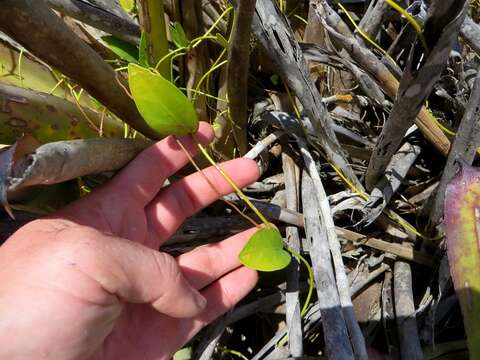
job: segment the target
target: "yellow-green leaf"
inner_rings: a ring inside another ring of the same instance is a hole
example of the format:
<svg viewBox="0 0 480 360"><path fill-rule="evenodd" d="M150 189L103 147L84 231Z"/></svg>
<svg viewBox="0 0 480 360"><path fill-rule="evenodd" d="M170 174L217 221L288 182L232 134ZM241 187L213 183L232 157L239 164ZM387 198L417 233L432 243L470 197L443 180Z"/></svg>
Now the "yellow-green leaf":
<svg viewBox="0 0 480 360"><path fill-rule="evenodd" d="M135 0L119 0L119 3L122 8L127 12L129 13L134 11L135 9Z"/></svg>
<svg viewBox="0 0 480 360"><path fill-rule="evenodd" d="M199 124L197 115L193 106L185 95L174 85L159 74L135 64L130 63L128 67L129 81L129 85L133 98L140 113L151 128L162 135L182 135L193 134L197 132Z"/></svg>
<svg viewBox="0 0 480 360"><path fill-rule="evenodd" d="M291 257L289 253L283 249L283 240L278 230L273 228L262 228L252 236L239 255L240 262L244 265L248 267L256 270L268 272L280 270L288 266L291 260Z"/></svg>
<svg viewBox="0 0 480 360"><path fill-rule="evenodd" d="M145 67L149 67L150 66L149 62L148 49L148 41L149 37L148 33L142 31L139 46L138 62L141 66Z"/></svg>
<svg viewBox="0 0 480 360"><path fill-rule="evenodd" d="M117 55L121 59L129 63L138 63L139 51L137 47L131 44L113 36L108 35L101 38L105 43L109 49Z"/></svg>
<svg viewBox="0 0 480 360"><path fill-rule="evenodd" d="M170 26L170 33L172 40L176 46L177 48L181 48L188 47L190 42L189 41L182 26L180 22L175 22L174 24Z"/></svg>

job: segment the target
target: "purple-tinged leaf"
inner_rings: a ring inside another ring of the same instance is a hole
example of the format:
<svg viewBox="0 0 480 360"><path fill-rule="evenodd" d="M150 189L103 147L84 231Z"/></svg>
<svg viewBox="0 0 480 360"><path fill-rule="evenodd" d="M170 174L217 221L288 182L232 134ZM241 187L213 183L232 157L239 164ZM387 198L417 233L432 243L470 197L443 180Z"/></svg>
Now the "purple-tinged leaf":
<svg viewBox="0 0 480 360"><path fill-rule="evenodd" d="M470 359L480 359L480 240L480 170L465 164L459 164L460 168L456 176L447 187L445 201L445 223L448 248L448 255L451 273L462 311L469 345Z"/></svg>

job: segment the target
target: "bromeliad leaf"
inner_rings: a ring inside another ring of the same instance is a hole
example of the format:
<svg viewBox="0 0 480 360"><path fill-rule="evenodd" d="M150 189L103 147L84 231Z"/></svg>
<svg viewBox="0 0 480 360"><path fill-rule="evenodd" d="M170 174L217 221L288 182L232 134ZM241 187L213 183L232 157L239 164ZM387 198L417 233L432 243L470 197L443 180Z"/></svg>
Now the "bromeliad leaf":
<svg viewBox="0 0 480 360"><path fill-rule="evenodd" d="M281 235L277 229L269 227L271 228L263 228L258 231L252 236L239 255L240 262L244 265L255 270L270 272L280 270L288 266L291 260L290 254L283 249L283 241Z"/></svg>
<svg viewBox="0 0 480 360"><path fill-rule="evenodd" d="M188 99L177 87L157 73L150 70L134 64L129 64L128 68L129 80L129 85L133 98L140 113L151 128L162 135L181 135L194 134L198 129L199 123L197 115L193 106Z"/></svg>
<svg viewBox="0 0 480 360"><path fill-rule="evenodd" d="M480 322L478 321L480 312L480 185L480 170L461 163L461 167L457 175L447 187L445 201L445 225L447 240L449 263L453 280L462 311L467 335L471 359L480 359Z"/></svg>

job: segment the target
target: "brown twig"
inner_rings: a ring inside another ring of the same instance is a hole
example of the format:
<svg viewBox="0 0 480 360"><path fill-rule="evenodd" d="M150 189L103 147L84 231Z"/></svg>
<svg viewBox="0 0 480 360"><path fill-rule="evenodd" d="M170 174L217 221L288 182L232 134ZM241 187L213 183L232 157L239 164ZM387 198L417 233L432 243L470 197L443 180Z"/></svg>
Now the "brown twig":
<svg viewBox="0 0 480 360"><path fill-rule="evenodd" d="M248 73L250 61L250 38L252 22L256 4L256 0L238 0L236 8L234 21L229 45L228 60L228 78L227 83L229 106L229 115L234 138L241 155L244 155L247 151L247 112L248 108L247 101L247 97Z"/></svg>

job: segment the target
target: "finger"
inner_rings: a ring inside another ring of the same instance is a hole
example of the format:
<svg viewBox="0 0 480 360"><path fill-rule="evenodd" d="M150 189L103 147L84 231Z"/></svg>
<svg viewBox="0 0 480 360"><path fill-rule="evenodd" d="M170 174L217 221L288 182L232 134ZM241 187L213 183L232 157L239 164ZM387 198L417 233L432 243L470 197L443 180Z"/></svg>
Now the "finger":
<svg viewBox="0 0 480 360"><path fill-rule="evenodd" d="M229 311L251 291L255 286L258 280L258 275L256 271L245 267L241 267L218 280L201 292L203 296L207 299L207 307L199 316L195 317L188 338L192 337L204 327L222 315Z"/></svg>
<svg viewBox="0 0 480 360"><path fill-rule="evenodd" d="M226 180L225 180L215 167L211 167L200 173L196 173L174 183L160 193L146 209L147 219L150 228L149 241L152 246L158 246L175 232L187 217L191 216L203 208L216 200L221 196L231 193L233 190ZM232 179L240 188L252 183L259 177L259 170L254 160L245 159L237 159L225 163L220 166ZM205 180L206 176L210 181ZM213 189L210 183L215 187Z"/></svg>
<svg viewBox="0 0 480 360"><path fill-rule="evenodd" d="M179 265L183 274L189 283L196 289L201 289L209 285L226 274L239 267L241 264L238 258L240 252L248 240L258 230L254 228L235 235L224 241L217 243L200 247L188 253L182 255L177 258L177 262Z"/></svg>
<svg viewBox="0 0 480 360"><path fill-rule="evenodd" d="M180 329L173 340L167 344L161 349L166 350L169 346L173 350L179 348L189 341L203 328L217 318L230 310L253 289L258 279L256 271L241 267L218 280L201 292L203 296L207 299L207 306L202 313L193 318L181 320L179 324L175 328ZM153 333L162 333L165 328L165 317L159 316L156 321L153 321L152 328ZM158 343L149 341L143 348L154 347L154 351L158 351Z"/></svg>
<svg viewBox="0 0 480 360"><path fill-rule="evenodd" d="M188 318L199 314L206 306L205 298L187 282L176 261L173 257L128 240L107 236L90 229L82 229L80 233L75 237L78 241L72 243L69 248L81 273L85 273L97 281L107 293L114 294L126 302L140 304L150 304L159 312L173 317Z"/></svg>
<svg viewBox="0 0 480 360"><path fill-rule="evenodd" d="M132 199L141 203L144 207L155 197L167 178L174 174L188 163L188 158L182 149L178 144L174 136L170 136L150 147L141 153L133 160L115 177L108 183L104 190L108 192L113 192L120 198ZM211 142L213 138L213 131L210 125L201 121L198 132L195 137L199 142L205 145ZM196 154L198 149L191 135L178 138L191 154Z"/></svg>

